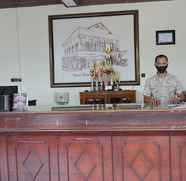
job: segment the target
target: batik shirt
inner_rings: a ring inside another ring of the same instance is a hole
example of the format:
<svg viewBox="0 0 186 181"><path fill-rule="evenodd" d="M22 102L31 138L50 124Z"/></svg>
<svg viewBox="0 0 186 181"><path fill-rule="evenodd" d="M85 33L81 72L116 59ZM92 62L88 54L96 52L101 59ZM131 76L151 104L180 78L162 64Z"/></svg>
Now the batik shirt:
<svg viewBox="0 0 186 181"><path fill-rule="evenodd" d="M177 77L168 73L167 74L164 78L160 78L157 74L147 79L145 84L144 91L144 95L146 96L150 96L156 99L158 99L162 97L166 97L168 99L175 96L178 92L179 95L183 90L183 88L181 84L177 78L175 78Z"/></svg>

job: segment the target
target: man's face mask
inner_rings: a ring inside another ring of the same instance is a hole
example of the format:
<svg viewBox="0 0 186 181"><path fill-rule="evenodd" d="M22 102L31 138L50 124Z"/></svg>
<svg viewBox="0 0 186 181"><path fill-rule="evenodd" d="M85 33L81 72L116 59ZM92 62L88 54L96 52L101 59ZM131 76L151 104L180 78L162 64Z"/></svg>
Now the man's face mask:
<svg viewBox="0 0 186 181"><path fill-rule="evenodd" d="M166 70L168 66L168 65L164 66L156 66L156 68L159 74L160 73L164 73Z"/></svg>
<svg viewBox="0 0 186 181"><path fill-rule="evenodd" d="M155 66L159 74L160 73L164 73L166 70L168 66L168 62L164 59L159 59L156 63L155 61Z"/></svg>

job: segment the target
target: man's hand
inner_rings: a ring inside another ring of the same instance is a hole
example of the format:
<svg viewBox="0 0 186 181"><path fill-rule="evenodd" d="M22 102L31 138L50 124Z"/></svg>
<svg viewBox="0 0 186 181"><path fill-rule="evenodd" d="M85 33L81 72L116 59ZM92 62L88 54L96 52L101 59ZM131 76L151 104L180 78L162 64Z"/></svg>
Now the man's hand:
<svg viewBox="0 0 186 181"><path fill-rule="evenodd" d="M177 93L175 96L170 98L169 100L169 104L178 104L184 100L184 95L182 93L180 94Z"/></svg>

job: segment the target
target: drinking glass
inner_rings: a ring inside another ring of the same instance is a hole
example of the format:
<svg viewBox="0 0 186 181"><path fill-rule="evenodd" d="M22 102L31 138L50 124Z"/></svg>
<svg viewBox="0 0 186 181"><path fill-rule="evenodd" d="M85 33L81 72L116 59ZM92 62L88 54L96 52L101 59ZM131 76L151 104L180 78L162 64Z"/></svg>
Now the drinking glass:
<svg viewBox="0 0 186 181"><path fill-rule="evenodd" d="M169 101L169 97L167 96L160 96L159 99L160 103L159 107L162 108L168 108Z"/></svg>

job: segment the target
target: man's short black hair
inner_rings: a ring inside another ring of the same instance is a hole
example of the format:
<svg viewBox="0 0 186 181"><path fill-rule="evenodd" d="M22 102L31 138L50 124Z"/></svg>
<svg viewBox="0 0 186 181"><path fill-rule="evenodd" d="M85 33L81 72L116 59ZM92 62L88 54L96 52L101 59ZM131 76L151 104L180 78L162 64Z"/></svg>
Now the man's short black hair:
<svg viewBox="0 0 186 181"><path fill-rule="evenodd" d="M155 57L155 64L159 58L165 58L167 61L168 63L168 57L166 55L162 54L158 55Z"/></svg>

